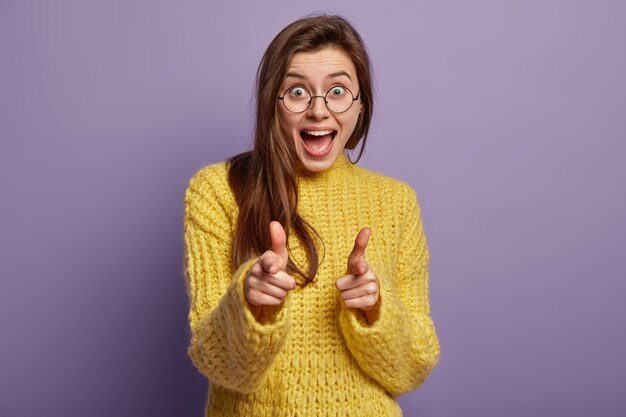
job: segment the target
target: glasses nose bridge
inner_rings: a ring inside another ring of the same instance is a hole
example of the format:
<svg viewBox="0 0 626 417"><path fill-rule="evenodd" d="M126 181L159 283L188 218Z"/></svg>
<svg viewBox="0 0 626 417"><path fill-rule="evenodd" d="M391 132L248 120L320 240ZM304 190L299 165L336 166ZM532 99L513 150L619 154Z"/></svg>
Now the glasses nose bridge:
<svg viewBox="0 0 626 417"><path fill-rule="evenodd" d="M314 95L316 96L311 96L309 101L308 106L306 110L309 110L314 108L314 99L317 98L322 98L324 103L324 105L329 112L331 111L329 107L328 106L328 101L326 100L326 96L318 95Z"/></svg>

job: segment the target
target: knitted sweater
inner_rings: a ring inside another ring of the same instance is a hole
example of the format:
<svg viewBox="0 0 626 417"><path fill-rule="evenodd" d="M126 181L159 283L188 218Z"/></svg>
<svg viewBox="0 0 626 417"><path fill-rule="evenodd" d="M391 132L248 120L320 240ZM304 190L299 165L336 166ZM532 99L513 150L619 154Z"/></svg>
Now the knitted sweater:
<svg viewBox="0 0 626 417"><path fill-rule="evenodd" d="M270 316L257 320L250 310L244 292L244 281L247 273L258 258L258 254L235 270L231 265L232 239L236 225L238 208L228 182L225 161L203 167L190 179L185 197L184 237L186 286L190 301L189 320L191 337L187 353L198 370L210 380L205 416L401 416L402 412L394 397L414 389L424 381L439 359L439 342L429 313L428 284L429 255L416 193L406 183L354 165L342 153L329 170L300 177L298 211L319 233L325 245L319 249L321 263L314 283L289 292L280 308ZM364 255L379 283L379 308L376 320L368 324L362 311L346 308L335 285L336 280L347 273L347 261L359 229L369 225L372 233ZM305 251L297 238L287 239L290 256L297 264L306 265Z"/></svg>

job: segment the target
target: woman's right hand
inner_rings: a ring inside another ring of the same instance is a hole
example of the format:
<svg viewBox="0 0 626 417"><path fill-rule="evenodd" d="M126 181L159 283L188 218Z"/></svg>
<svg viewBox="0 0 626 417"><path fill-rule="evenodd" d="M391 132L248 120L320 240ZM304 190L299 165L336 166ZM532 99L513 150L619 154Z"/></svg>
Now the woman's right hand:
<svg viewBox="0 0 626 417"><path fill-rule="evenodd" d="M288 254L286 243L286 234L281 224L276 221L272 221L269 226L272 245L271 249L264 252L250 270L245 279L245 294L248 301L251 305L253 312L258 316L260 306L275 306L280 304L285 298L289 291L296 288L296 283L293 277L287 274Z"/></svg>

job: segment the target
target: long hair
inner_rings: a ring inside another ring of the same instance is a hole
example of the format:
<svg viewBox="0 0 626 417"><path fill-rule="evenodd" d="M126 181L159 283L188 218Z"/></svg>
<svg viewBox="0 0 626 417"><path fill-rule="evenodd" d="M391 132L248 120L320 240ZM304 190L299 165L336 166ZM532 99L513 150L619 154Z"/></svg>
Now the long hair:
<svg viewBox="0 0 626 417"><path fill-rule="evenodd" d="M298 20L285 27L272 41L263 56L256 74L256 124L253 150L236 155L228 159L229 183L235 195L239 210L233 246L232 262L237 268L255 254L259 255L271 247L269 224L273 219L280 222L289 240L292 231L303 245L306 252L308 267L306 273L296 265L290 255L287 272L301 276L305 282L297 284L304 286L313 281L319 266L319 255L313 235L323 244L319 235L309 223L298 214L298 181L295 166L298 157L292 140L287 140L280 126L277 111L277 99L279 91L295 52L314 51L330 46L342 49L352 60L359 80L360 94L363 109L359 116L355 129L345 145L346 149L354 149L361 140L363 141L357 162L361 158L369 129L373 110L371 69L368 55L363 41L353 26L341 16L331 15L316 15Z"/></svg>

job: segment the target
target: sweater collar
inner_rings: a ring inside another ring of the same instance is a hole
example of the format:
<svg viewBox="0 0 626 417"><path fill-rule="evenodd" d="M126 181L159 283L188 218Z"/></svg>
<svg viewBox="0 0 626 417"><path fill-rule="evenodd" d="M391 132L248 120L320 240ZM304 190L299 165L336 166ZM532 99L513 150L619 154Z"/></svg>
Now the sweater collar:
<svg viewBox="0 0 626 417"><path fill-rule="evenodd" d="M356 166L351 163L343 150L329 169L319 172L310 171L303 167L301 163L298 162L296 170L297 171L300 184L316 184L325 182L344 177L352 173Z"/></svg>

